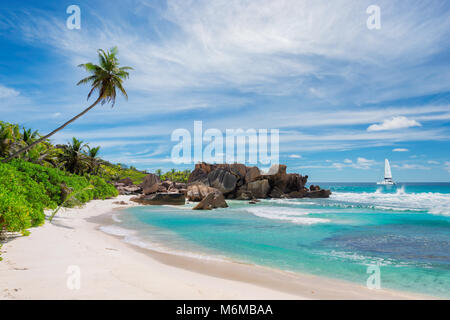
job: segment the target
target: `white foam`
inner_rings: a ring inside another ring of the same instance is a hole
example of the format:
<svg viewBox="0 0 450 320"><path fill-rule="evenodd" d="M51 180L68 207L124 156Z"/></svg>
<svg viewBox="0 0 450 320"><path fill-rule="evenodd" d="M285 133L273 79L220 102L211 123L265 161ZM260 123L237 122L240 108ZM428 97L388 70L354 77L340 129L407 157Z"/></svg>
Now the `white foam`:
<svg viewBox="0 0 450 320"><path fill-rule="evenodd" d="M317 203L309 201L304 201L304 199L265 199L267 200L262 200L262 202L266 202L271 203L281 204L298 205L298 204L305 205L314 205Z"/></svg>
<svg viewBox="0 0 450 320"><path fill-rule="evenodd" d="M329 219L317 218L303 217L306 215L310 214L311 210L296 208L274 207L256 207L252 208L249 208L246 210L256 216L268 219L289 221L296 224L309 225L320 223L326 223L331 221Z"/></svg>
<svg viewBox="0 0 450 320"><path fill-rule="evenodd" d="M331 200L353 203L360 204L377 209L397 211L427 211L432 214L450 216L450 194L434 193L406 193L403 187L395 193L380 193L382 192L366 193L334 192L330 197Z"/></svg>

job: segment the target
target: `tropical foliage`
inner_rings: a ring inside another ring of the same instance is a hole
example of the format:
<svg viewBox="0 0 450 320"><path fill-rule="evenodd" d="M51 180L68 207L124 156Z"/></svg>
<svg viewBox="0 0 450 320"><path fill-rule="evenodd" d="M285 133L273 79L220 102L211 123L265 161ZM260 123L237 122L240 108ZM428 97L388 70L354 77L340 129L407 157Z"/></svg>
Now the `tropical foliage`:
<svg viewBox="0 0 450 320"><path fill-rule="evenodd" d="M0 121L0 157L9 157L20 149L30 145L40 137L39 133L30 129L24 128L21 129L18 124L12 124ZM59 151L52 147L48 141L49 140L44 140L20 155L22 159L36 163L46 164L44 163L53 164Z"/></svg>
<svg viewBox="0 0 450 320"><path fill-rule="evenodd" d="M146 173L120 165L115 165L103 160L99 156L101 147L92 147L78 139L74 138L65 145L52 145L47 139L20 155L20 159L15 159L6 163L0 163L0 231L12 231L27 234L27 229L44 223L44 209L55 209L61 206L73 206L82 204L93 199L101 199L118 195L114 186L106 181L112 181L126 177L130 177L137 183L141 182ZM40 136L38 132L12 124L0 121L0 159L7 156L18 147L25 145Z"/></svg>
<svg viewBox="0 0 450 320"><path fill-rule="evenodd" d="M74 117L45 136L41 136L38 132L27 128L21 128L16 124L12 124L0 121L0 232L9 231L27 233L28 228L42 224L45 220L44 209L56 209L62 205L69 206L86 202L92 199L101 199L117 195L117 191L113 185L106 182L100 175L111 178L108 174L102 171L102 161L98 156L101 147L91 147L82 141L75 138L65 145L53 146L48 139L57 132L61 130L99 104L111 103L114 107L118 90L124 97L129 98L123 86L123 81L128 78L131 67L120 67L119 60L117 56L118 51L115 47L108 51L98 50L98 56L99 64L87 63L79 65L91 75L79 81L77 85L87 84L91 86L88 96L88 100L94 92L99 93L94 103ZM108 167L105 162L104 168Z"/></svg>
<svg viewBox="0 0 450 320"><path fill-rule="evenodd" d="M159 169L155 171L155 174L159 175L161 180L168 180L176 182L181 182L186 183L188 180L189 176L191 172L190 170L178 171L174 169L172 169L169 171L163 174L161 174L161 170Z"/></svg>
<svg viewBox="0 0 450 320"><path fill-rule="evenodd" d="M132 180L134 184L140 184L148 173L144 171L140 171L133 167L128 167L122 164L113 164L103 161L100 166L98 173L101 177L108 181L117 181L128 177Z"/></svg>
<svg viewBox="0 0 450 320"><path fill-rule="evenodd" d="M24 161L19 158L8 163L0 163L0 230L19 232L27 234L27 229L31 227L40 225L45 221L44 209L55 209L64 202L66 206L71 206L84 203L93 199L103 199L117 195L117 191L113 185L107 183L100 177L87 175L81 176L54 168L50 168ZM67 196L74 192L78 193L75 200L66 203Z"/></svg>

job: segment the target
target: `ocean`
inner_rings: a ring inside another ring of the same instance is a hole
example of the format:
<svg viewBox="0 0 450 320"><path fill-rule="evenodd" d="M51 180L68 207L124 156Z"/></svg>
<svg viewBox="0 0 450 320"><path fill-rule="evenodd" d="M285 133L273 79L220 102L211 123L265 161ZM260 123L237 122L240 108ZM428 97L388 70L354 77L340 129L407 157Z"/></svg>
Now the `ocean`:
<svg viewBox="0 0 450 320"><path fill-rule="evenodd" d="M107 232L123 236L125 241L147 248L206 259L227 259L266 266L288 271L305 273L345 280L365 285L374 267L378 269L381 288L421 293L450 299L450 183L400 183L395 186L381 186L371 183L316 183L323 188L331 189L333 193L329 199L267 199L253 205L245 201L228 201L229 208L210 211L194 211L191 204L182 207L168 206L144 206L128 208L114 216L115 224L102 228Z"/></svg>

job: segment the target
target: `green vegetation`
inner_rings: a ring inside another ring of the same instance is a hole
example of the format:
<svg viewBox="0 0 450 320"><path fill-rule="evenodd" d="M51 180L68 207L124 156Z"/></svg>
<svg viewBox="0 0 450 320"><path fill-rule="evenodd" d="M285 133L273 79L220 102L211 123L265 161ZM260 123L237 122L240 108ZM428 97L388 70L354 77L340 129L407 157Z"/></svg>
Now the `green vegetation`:
<svg viewBox="0 0 450 320"><path fill-rule="evenodd" d="M92 147L80 140L73 138L70 142L64 145L53 145L46 139L20 155L20 159L15 159L6 163L0 163L0 232L5 231L21 232L28 235L28 228L41 225L45 221L44 209L56 209L60 206L70 207L82 204L93 199L103 199L117 195L117 191L113 185L106 182L117 180L129 176L137 183L141 182L146 173L138 171L134 168L125 168L121 165L114 165L99 158L100 147ZM36 139L40 136L38 132L30 129L22 128L18 125L0 121L0 158L7 157L16 150Z"/></svg>
<svg viewBox="0 0 450 320"><path fill-rule="evenodd" d="M65 145L53 145L48 140L44 140L21 154L19 159L15 159L5 163L0 163L0 232L5 231L28 233L27 229L43 224L45 220L44 209L54 209L52 217L56 214L61 206L70 207L80 205L94 199L103 199L117 195L117 191L113 185L108 183L129 177L136 184L140 184L148 173L122 164L113 164L103 160L99 156L101 147L92 147L78 139L74 138ZM4 158L9 156L25 145L31 144L40 137L38 132L12 124L0 121L0 158ZM163 180L169 180L177 182L187 182L190 172L189 170L180 171L172 170L163 174L160 168L155 173Z"/></svg>
<svg viewBox="0 0 450 320"><path fill-rule="evenodd" d="M75 138L65 145L52 145L48 138L82 116L98 104L110 103L114 106L116 99L116 89L126 98L128 97L122 82L129 77L128 71L132 67L120 67L117 55L118 51L116 47L108 51L98 50L98 56L99 64L87 63L79 65L91 75L79 81L77 85L89 83L91 87L87 99L95 92L99 93L96 101L83 111L47 135L42 136L36 131L26 128L21 128L16 124L12 124L0 121L0 232L7 231L28 233L27 228L40 225L45 221L44 209L55 209L52 218L61 205L70 206L81 204L93 199L102 199L117 195L117 191L113 185L106 182L122 176L123 170L119 170L109 173L114 166L103 161L98 156L101 147L90 147L82 141ZM135 170L127 169L133 171L134 179L141 179L142 173Z"/></svg>
<svg viewBox="0 0 450 320"><path fill-rule="evenodd" d="M110 197L117 196L117 191L114 186L105 182L101 177L89 175L81 176L54 168L50 168L17 159L7 163L0 163L0 230L28 233L27 229L44 223L45 218L44 209L55 209L62 204L69 206L85 203L93 199L103 199ZM76 197L66 201L70 193L76 193Z"/></svg>
<svg viewBox="0 0 450 320"><path fill-rule="evenodd" d="M160 173L162 173L161 169L159 169L155 171L155 174L159 176L161 180L168 180L176 182L181 182L186 183L188 180L191 170L177 171L174 169L163 174Z"/></svg>
<svg viewBox="0 0 450 320"><path fill-rule="evenodd" d="M133 167L129 167L129 169L126 165L120 164L113 164L103 161L100 165L99 171L99 175L108 181L117 181L128 177L132 180L134 184L140 184L148 173L144 171L139 171Z"/></svg>

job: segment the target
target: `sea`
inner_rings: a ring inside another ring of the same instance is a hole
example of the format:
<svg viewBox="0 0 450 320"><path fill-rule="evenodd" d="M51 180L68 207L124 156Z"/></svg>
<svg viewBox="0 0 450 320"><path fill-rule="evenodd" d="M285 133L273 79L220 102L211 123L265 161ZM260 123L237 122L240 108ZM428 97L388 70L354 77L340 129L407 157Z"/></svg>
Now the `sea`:
<svg viewBox="0 0 450 320"><path fill-rule="evenodd" d="M230 260L265 266L287 271L311 274L354 282L361 285L419 293L442 298L450 298L450 183L399 183L394 186L382 186L371 183L314 183L333 192L329 199L267 199L255 204L250 204L246 201L227 200L229 208L206 211L192 210L193 204L182 206L145 206L131 207L114 214L114 224L102 227L105 232L121 236L125 241L144 248L203 259Z"/></svg>

